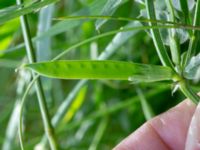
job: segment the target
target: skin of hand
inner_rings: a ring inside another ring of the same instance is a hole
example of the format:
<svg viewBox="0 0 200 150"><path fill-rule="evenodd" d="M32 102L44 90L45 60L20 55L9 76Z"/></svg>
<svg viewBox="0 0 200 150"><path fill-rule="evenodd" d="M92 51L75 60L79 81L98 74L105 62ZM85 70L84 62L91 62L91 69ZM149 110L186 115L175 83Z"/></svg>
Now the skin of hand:
<svg viewBox="0 0 200 150"><path fill-rule="evenodd" d="M176 106L172 108L166 112L158 116L157 116L144 124L138 129L133 133L126 138L116 146L113 150L184 150L185 148L186 139L192 116L193 116L196 107L197 106L187 99Z"/></svg>

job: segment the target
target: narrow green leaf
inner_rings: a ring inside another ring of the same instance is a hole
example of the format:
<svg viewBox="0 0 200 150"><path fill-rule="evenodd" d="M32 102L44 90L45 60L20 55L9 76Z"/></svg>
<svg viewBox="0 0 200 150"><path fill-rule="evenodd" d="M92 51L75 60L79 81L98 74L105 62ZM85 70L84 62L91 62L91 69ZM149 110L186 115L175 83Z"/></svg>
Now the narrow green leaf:
<svg viewBox="0 0 200 150"><path fill-rule="evenodd" d="M132 30L134 31L124 32L118 32L109 43L106 47L102 54L98 57L98 60L104 60L109 58L111 54L115 51L132 37L138 33L139 33L139 30ZM125 28L130 28L142 26L141 23L140 23L136 21L137 22L131 22L127 24L127 25L123 27Z"/></svg>
<svg viewBox="0 0 200 150"><path fill-rule="evenodd" d="M26 64L24 67L29 68L38 73L47 77L57 78L62 79L100 79L121 80L129 80L135 82L151 82L165 80L170 80L174 77L173 76L172 70L168 67L158 66L153 65L139 64L130 62L116 61L70 61L60 60L62 61L44 62L30 64Z"/></svg>
<svg viewBox="0 0 200 150"><path fill-rule="evenodd" d="M192 38L190 38L189 46L186 57L183 62L183 67L185 67L188 63L192 56L195 55L195 51L196 52L198 47L197 46L197 45L199 41L200 33L198 31L194 30L193 29L193 34ZM197 26L200 25L200 0L197 0L195 9L195 13L193 21L193 26Z"/></svg>
<svg viewBox="0 0 200 150"><path fill-rule="evenodd" d="M80 20L83 19L104 19L108 20L127 21L132 21L147 22L165 24L170 24L168 25L146 27L145 25L144 27L144 31L145 29L149 29L152 27L152 29L155 28L161 29L164 28L181 28L176 30L179 30L183 29L199 31L200 29L200 27L198 26L194 26L177 23L161 20L146 19L134 18L119 17L105 16L67 16L69 17L65 17L57 18L57 20L64 20L60 22L59 22L50 28L50 29L39 36L32 38L32 42L36 43L35 42L44 38L50 37L58 34L65 31L72 30L73 28L78 26L81 22ZM22 44L17 45L6 50L1 50L3 51L2 53L0 49L0 54L8 53L16 51L24 48L24 43L20 43ZM185 33L181 33L181 31L180 30L180 35L181 37L184 36ZM186 40L184 37L183 42ZM124 30L123 32L125 32ZM72 20L74 21L71 21Z"/></svg>
<svg viewBox="0 0 200 150"><path fill-rule="evenodd" d="M172 2L173 7L177 10L180 11L182 11L181 4L180 5L181 0L171 0ZM190 12L193 8L195 4L195 0L186 0L188 1L188 6Z"/></svg>
<svg viewBox="0 0 200 150"><path fill-rule="evenodd" d="M44 32L48 30L51 26L52 22L52 19L55 7L53 4L52 4L47 7L41 9L39 15L38 27L37 36L39 36ZM40 61L49 60L51 56L51 38L49 37L47 37L37 41L36 43L37 49L36 48L37 56L37 60Z"/></svg>
<svg viewBox="0 0 200 150"><path fill-rule="evenodd" d="M39 36L44 32L46 31L51 27L53 14L54 12L55 6L56 5L52 4L47 7L42 8L39 13L38 20L37 32L37 36ZM51 58L52 52L51 46L52 42L51 37L47 37L40 40L36 41L36 55L37 61L43 61L48 60ZM47 98L47 103L51 104L53 102L52 95L52 91L53 85L52 80L50 80L46 78L41 78L41 81L45 92L46 100ZM61 81L56 81L59 82Z"/></svg>
<svg viewBox="0 0 200 150"><path fill-rule="evenodd" d="M150 29L151 33L154 44L156 48L156 50L161 61L164 66L168 66L172 68L174 68L172 63L169 57L165 47L161 38L161 37L160 33L158 29ZM151 0L145 0L146 7L148 18L149 19L157 20L156 19L155 10L154 6L154 2ZM149 23L150 26L154 26L157 24L155 23Z"/></svg>
<svg viewBox="0 0 200 150"><path fill-rule="evenodd" d="M136 91L139 97L143 112L146 120L149 120L155 116L155 113L154 113L152 108L147 101L145 96L142 91L138 86L136 89Z"/></svg>
<svg viewBox="0 0 200 150"><path fill-rule="evenodd" d="M0 9L0 16L2 16L12 11L16 11L18 9L22 6L24 5L13 5L15 6L10 6L6 8L2 9Z"/></svg>
<svg viewBox="0 0 200 150"><path fill-rule="evenodd" d="M170 36L169 35L170 50L172 58L172 60L179 69L180 67L179 68L180 64L180 59L181 61L180 54L180 48L181 38L179 38L183 36L178 35L178 31L177 33L175 29L172 29L168 31ZM170 11L169 16L169 20L174 22L176 21L175 16L175 12L174 8L172 4L172 0L166 0L166 3L169 13Z"/></svg>
<svg viewBox="0 0 200 150"><path fill-rule="evenodd" d="M0 67L3 68L1 67L10 68L16 68L20 66L21 62L7 59L0 59Z"/></svg>
<svg viewBox="0 0 200 150"><path fill-rule="evenodd" d="M167 21L169 17L170 20L171 19L168 12L165 10L157 10L156 13L156 20L158 21L155 21L151 19L146 19L149 21L147 22L156 23L162 23L161 20L166 20L164 24L173 23L175 25L180 24L173 21L175 20L171 20ZM173 29L172 29L174 33L175 33L181 44L185 42L189 39L189 36L187 30L184 29L180 27L181 28ZM170 40L171 37L170 32L169 32L165 29L160 29L160 34L162 41L164 44L165 45L171 46L169 45L171 45ZM147 14L146 9L141 9L140 12L140 16L144 18L147 18ZM141 19L141 21L144 25L146 24L144 23L148 21L142 21ZM165 0L168 1L170 0Z"/></svg>
<svg viewBox="0 0 200 150"><path fill-rule="evenodd" d="M17 134L18 122L19 115L20 105L19 99L17 99L16 103L15 101L15 105L14 107L8 123L6 131L6 136L4 140L3 147L2 145L2 150L11 150L13 149L12 145L14 144L15 138Z"/></svg>
<svg viewBox="0 0 200 150"><path fill-rule="evenodd" d="M41 39L41 38L53 36L63 32L71 30L79 25L85 21L83 20L78 20L70 21L65 20L61 21L55 24L47 31L42 34L38 37L37 38L37 39ZM89 6L78 11L70 15L73 16L86 15L88 15L86 16L91 15L91 11L92 13L92 15L99 15L101 11L101 10L106 2L106 0L95 0L94 2L89 5Z"/></svg>
<svg viewBox="0 0 200 150"><path fill-rule="evenodd" d="M180 0L180 3L181 9L184 15L185 21L186 24L190 24L190 18L189 11L188 4L187 0Z"/></svg>
<svg viewBox="0 0 200 150"><path fill-rule="evenodd" d="M111 16L117 9L117 8L126 2L128 1L126 0L108 0L104 7L103 8L101 14L101 16L107 16L107 15ZM95 23L96 29L99 30L100 28L107 20L97 20Z"/></svg>
<svg viewBox="0 0 200 150"><path fill-rule="evenodd" d="M91 143L91 144L88 149L89 150L95 150L97 149L99 144L100 144L101 138L102 140L104 133L105 135L106 128L108 125L108 121L109 121L107 116L103 118L99 124L95 134L92 142ZM105 109L101 111L103 111L107 108L103 108Z"/></svg>
<svg viewBox="0 0 200 150"><path fill-rule="evenodd" d="M33 11L36 11L41 8L45 6L55 2L59 0L43 0L45 1L36 2L29 4L29 5L19 9L14 9L19 7L14 7L13 5L12 10L10 6L8 9L10 10L6 10L2 11L5 12L1 15L0 16L0 25L10 20L20 16L23 15L27 14Z"/></svg>
<svg viewBox="0 0 200 150"><path fill-rule="evenodd" d="M136 2L144 6L145 6L145 0L135 0L135 2Z"/></svg>
<svg viewBox="0 0 200 150"><path fill-rule="evenodd" d="M35 42L44 38L46 38L51 37L60 33L65 32L71 30L79 25L84 21L79 19L78 20L70 21L66 20L60 21L52 26L45 32L44 32L38 36L37 36L31 39L33 40L31 41ZM92 15L99 15L102 9L106 2L106 0L96 0L93 2L85 8L83 8L76 12L70 15L74 16L87 15L85 16ZM22 43L14 47L7 49L6 52L10 52L18 50L23 48L24 47L24 43ZM89 13L92 12L92 14ZM0 18L1 20L1 16Z"/></svg>

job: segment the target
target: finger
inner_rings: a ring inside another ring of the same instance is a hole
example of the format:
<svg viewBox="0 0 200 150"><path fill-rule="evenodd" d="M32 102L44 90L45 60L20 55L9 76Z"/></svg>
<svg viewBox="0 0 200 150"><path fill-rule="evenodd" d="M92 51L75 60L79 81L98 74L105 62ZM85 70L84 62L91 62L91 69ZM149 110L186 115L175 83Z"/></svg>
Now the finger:
<svg viewBox="0 0 200 150"><path fill-rule="evenodd" d="M191 120L193 114L195 109L195 104L188 100L186 100L175 107L171 109L165 113L157 117L151 121L150 120L150 124L154 127L155 131L159 134L160 138L171 148L169 149L183 150L185 146L185 144L187 133Z"/></svg>
<svg viewBox="0 0 200 150"><path fill-rule="evenodd" d="M188 130L187 138L186 139L186 143L185 150L200 150L200 103L199 103L195 111L193 116L192 117L192 118L189 129Z"/></svg>
<svg viewBox="0 0 200 150"><path fill-rule="evenodd" d="M187 100L186 100L175 107L149 121L124 140L118 145L113 149L116 150L147 150L145 149L152 150L158 150L173 149L180 150L184 149L186 138L188 127L195 109L195 105L191 102Z"/></svg>
<svg viewBox="0 0 200 150"><path fill-rule="evenodd" d="M148 123L146 123L135 132L128 137L119 144L114 150L169 150L168 146L164 143L152 126Z"/></svg>

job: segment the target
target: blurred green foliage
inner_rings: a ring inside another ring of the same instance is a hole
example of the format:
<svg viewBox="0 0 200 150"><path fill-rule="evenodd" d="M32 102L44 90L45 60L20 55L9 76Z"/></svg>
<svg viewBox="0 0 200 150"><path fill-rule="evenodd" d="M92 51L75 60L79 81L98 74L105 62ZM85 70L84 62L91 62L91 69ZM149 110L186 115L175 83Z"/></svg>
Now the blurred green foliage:
<svg viewBox="0 0 200 150"><path fill-rule="evenodd" d="M172 95L173 86L171 82L141 83L136 85L131 84L127 81L106 81L92 80L85 83L76 93L68 108L55 127L56 136L61 149L80 150L88 149L92 150L97 149L101 149L108 150L112 148L124 138L135 130L146 121L144 115L141 103L136 89L140 89L142 94L153 111L157 115L172 107L184 99L183 94L178 91ZM136 26L127 21L109 20L105 21L99 20L82 19L74 20L55 20L55 18L70 16L80 16L111 15L121 17L146 17L142 13L145 8L143 1L123 0L125 1L101 0L62 0L51 4L47 7L35 10L27 15L31 32L32 38L36 51L35 53L39 61L51 59L66 49L91 37L127 26ZM0 82L0 146L3 150L20 149L17 126L19 116L18 111L14 112L20 102L26 88L31 79L29 71L19 69L15 71L22 64L27 62L26 54L20 25L18 17L0 25L0 71L1 75ZM115 60L130 61L140 63L161 65L151 38L148 31L128 31L130 32L119 33L102 38L97 39L75 48L68 52L62 59L69 60L82 60L97 59L98 56L105 51L112 51L112 55L105 59ZM25 149L34 149L38 144L42 145L41 138L44 142L44 131L39 108L34 88L29 93L23 113L23 131L24 135ZM49 111L52 118L60 108L69 96L73 94L72 90L79 81L75 80L63 80L42 78L42 83L47 101ZM181 35L183 39L180 45L182 54L186 50L189 43L189 33L180 29ZM15 4L15 0L1 0L0 8L4 9ZM167 14L167 8L165 2L157 3L156 11ZM177 7L175 10L176 19L180 22L185 16ZM192 88L196 91L200 90L199 84L193 84ZM193 15L194 6L189 6L190 10L189 15ZM169 37L164 34L161 37L167 41ZM167 52L169 55L169 43L166 42ZM199 44L198 42L196 54L199 53ZM14 13L11 9L5 13ZM50 149L47 144L44 149ZM46 19L41 19L42 14ZM12 118L15 113L16 117ZM165 29L165 32L169 30Z"/></svg>

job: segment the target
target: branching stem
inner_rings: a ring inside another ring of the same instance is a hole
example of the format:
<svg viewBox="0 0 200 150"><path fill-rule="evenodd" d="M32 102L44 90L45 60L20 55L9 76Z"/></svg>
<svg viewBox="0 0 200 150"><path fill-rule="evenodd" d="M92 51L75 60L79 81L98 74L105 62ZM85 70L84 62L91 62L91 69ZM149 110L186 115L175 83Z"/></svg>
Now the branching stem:
<svg viewBox="0 0 200 150"><path fill-rule="evenodd" d="M44 126L46 134L48 138L50 146L52 150L58 150L57 145L54 134L54 130L51 124L49 113L48 111L46 102L43 89L42 87L40 78L38 78L35 83L36 94L37 94L39 105L41 113ZM35 57L33 45L31 39L30 31L28 23L27 18L26 16L21 16L20 19L23 35L25 43L27 54L28 58L30 63L36 62L36 57ZM22 0L16 0L17 4L20 5L22 4ZM32 76L35 77L35 75L36 74L32 73ZM23 147L22 143L21 146Z"/></svg>

